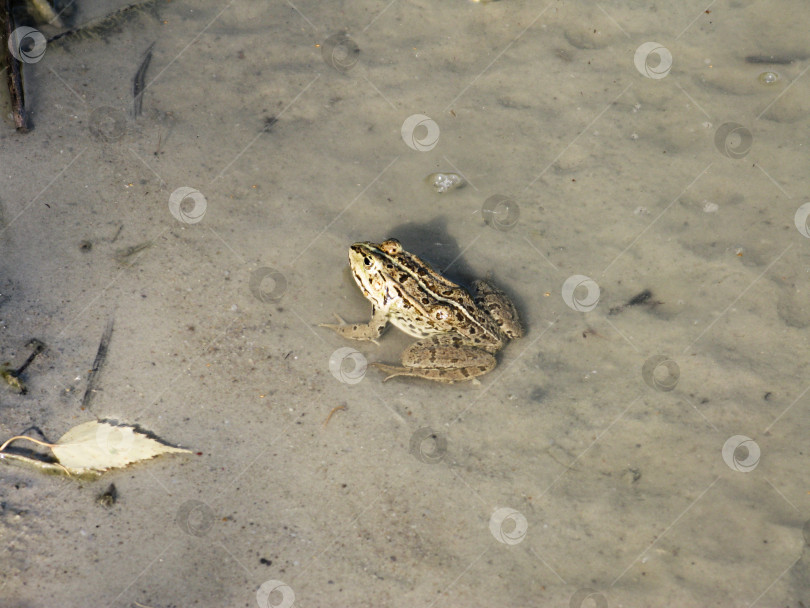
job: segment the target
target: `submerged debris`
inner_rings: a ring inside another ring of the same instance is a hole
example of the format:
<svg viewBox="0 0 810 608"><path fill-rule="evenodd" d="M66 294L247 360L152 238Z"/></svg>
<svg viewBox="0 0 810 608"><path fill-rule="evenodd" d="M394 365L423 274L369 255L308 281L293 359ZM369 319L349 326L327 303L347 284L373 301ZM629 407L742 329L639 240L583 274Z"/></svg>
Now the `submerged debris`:
<svg viewBox="0 0 810 608"><path fill-rule="evenodd" d="M651 290L645 289L631 298L624 304L614 307L609 310L608 315L615 315L621 313L625 308L633 306L644 306L652 309L664 303L657 300L653 300L653 294Z"/></svg>
<svg viewBox="0 0 810 608"><path fill-rule="evenodd" d="M92 420L72 428L53 444L23 435L10 438L0 446L0 460L15 460L51 472L59 472L72 476L88 477L97 476L112 468L119 468L166 453L190 453L190 450L175 447L167 444L136 427L117 424L105 421ZM55 459L44 459L37 453L26 454L18 452L5 451L11 443L23 439L50 449Z"/></svg>
<svg viewBox="0 0 810 608"><path fill-rule="evenodd" d="M105 491L101 494L97 496L96 501L98 504L106 508L110 508L116 503L118 498L118 494L117 489L114 483L111 483Z"/></svg>
<svg viewBox="0 0 810 608"><path fill-rule="evenodd" d="M442 194L461 187L465 184L465 180L459 175L455 173L434 173L427 176L426 181L437 193Z"/></svg>
<svg viewBox="0 0 810 608"><path fill-rule="evenodd" d="M60 16L56 11L54 7L50 4L48 0L28 0L27 5L29 11L37 21L47 23L56 27L64 27L64 24Z"/></svg>
<svg viewBox="0 0 810 608"><path fill-rule="evenodd" d="M134 98L133 113L134 118L139 117L142 111L142 106L143 96L146 87L145 82L145 75L151 61L152 56L152 52L155 42L153 42L148 48L144 55L144 58L134 78L133 85L133 94Z"/></svg>
<svg viewBox="0 0 810 608"><path fill-rule="evenodd" d="M144 12L156 13L157 0L147 0L143 2L137 2L124 7L108 15L95 19L76 27L57 34L47 39L48 43L68 38L89 39L96 39L103 38L106 34L117 31L124 23Z"/></svg>
<svg viewBox="0 0 810 608"><path fill-rule="evenodd" d="M134 255L147 248L152 245L152 241L146 241L135 245L123 248L117 249L114 256L118 262L124 265L130 265L135 261L129 259Z"/></svg>
<svg viewBox="0 0 810 608"><path fill-rule="evenodd" d="M26 344L35 348L22 365L15 369L11 369L8 363L0 365L0 377L13 389L20 394L27 394L27 387L21 379L21 375L33 361L46 347L44 343L37 339L32 339Z"/></svg>
<svg viewBox="0 0 810 608"><path fill-rule="evenodd" d="M92 367L88 375L88 379L86 389L82 401L82 409L88 409L96 389L98 374L106 359L113 331L114 323L114 315L111 315L103 332Z"/></svg>

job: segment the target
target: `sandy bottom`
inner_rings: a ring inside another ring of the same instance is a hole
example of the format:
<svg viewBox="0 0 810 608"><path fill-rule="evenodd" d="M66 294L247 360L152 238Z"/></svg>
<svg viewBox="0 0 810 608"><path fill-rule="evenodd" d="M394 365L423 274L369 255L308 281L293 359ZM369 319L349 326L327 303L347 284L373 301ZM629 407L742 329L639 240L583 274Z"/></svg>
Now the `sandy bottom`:
<svg viewBox="0 0 810 608"><path fill-rule="evenodd" d="M49 346L26 372L27 396L0 389L0 435L24 433L54 441L75 424L98 418L135 424L195 453L164 456L87 482L48 475L0 462L0 602L4 607L371 606L810 606L810 545L807 446L810 233L807 227L810 52L806 5L800 1L637 2L413 1L342 3L173 1L136 16L98 38L53 42L40 62L25 67L35 130L22 136L5 121L0 139L0 360L19 365L35 337ZM515 298L528 333L499 352L499 366L477 385L442 385L414 379L383 380L378 369L357 375L352 360L395 362L410 339L394 329L377 344L350 342L317 325L335 314L365 322L370 310L346 270L349 243L391 236L459 282L486 275ZM101 335L112 316L115 331L90 404L81 402ZM132 116L132 78L153 41L141 117ZM467 187L436 194L424 178L438 171L462 174ZM82 2L77 22L103 14L124 3ZM96 500L112 482L119 498L108 508ZM119 250L150 244L126 258Z"/></svg>

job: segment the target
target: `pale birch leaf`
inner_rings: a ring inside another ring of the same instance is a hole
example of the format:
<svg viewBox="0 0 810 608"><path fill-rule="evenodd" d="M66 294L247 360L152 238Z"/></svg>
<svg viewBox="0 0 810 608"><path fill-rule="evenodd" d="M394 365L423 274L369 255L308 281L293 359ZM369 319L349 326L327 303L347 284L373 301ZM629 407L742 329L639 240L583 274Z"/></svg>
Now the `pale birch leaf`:
<svg viewBox="0 0 810 608"><path fill-rule="evenodd" d="M104 471L111 468L122 467L135 462L152 458L163 453L188 453L190 450L169 446L144 434L129 426L118 426L106 422L90 421L72 428L59 439L51 448L59 463L72 473L80 474L92 471Z"/></svg>

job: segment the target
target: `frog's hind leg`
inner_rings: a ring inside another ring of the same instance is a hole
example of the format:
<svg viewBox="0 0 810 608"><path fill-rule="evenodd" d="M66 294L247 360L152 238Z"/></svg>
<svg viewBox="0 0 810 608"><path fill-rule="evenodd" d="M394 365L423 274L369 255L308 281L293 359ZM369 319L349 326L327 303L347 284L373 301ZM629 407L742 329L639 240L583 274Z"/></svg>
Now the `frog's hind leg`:
<svg viewBox="0 0 810 608"><path fill-rule="evenodd" d="M434 338L413 343L402 354L402 367L376 363L371 364L388 374L385 380L398 376L408 376L448 383L467 381L487 373L495 367L497 362L493 355L476 347L458 344L456 340L444 338Z"/></svg>
<svg viewBox="0 0 810 608"><path fill-rule="evenodd" d="M471 285L471 289L476 305L494 319L503 333L510 339L522 338L523 331L516 308L510 298L501 290L484 280L476 280Z"/></svg>

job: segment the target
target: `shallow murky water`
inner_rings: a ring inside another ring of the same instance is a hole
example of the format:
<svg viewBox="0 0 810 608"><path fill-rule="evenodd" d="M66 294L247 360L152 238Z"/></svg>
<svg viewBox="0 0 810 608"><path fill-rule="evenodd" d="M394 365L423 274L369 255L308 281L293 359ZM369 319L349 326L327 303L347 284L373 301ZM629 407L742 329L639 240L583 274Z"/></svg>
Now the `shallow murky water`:
<svg viewBox="0 0 810 608"><path fill-rule="evenodd" d="M0 359L22 362L29 338L41 338L49 347L27 371L28 395L0 391L0 430L6 438L36 425L49 440L93 417L137 424L195 455L166 457L82 483L3 465L0 489L0 595L9 606L664 606L806 606L810 509L805 486L808 367L808 128L810 52L804 3L525 2L257 3L236 2L160 2L98 37L55 42L26 70L34 130L22 136L6 120L0 136ZM459 282L488 276L516 300L528 334L499 353L500 365L477 385L443 385L358 372L355 362L395 362L410 340L393 329L377 344L346 341L318 326L336 314L365 322L370 309L347 272L348 244L391 236ZM110 316L115 328L92 402L82 411L82 399L101 335ZM466 186L438 195L424 179L434 172L462 174ZM140 117L133 116L133 80L152 42ZM77 21L103 15L123 3L83 2ZM107 509L95 500L113 482L119 499Z"/></svg>

